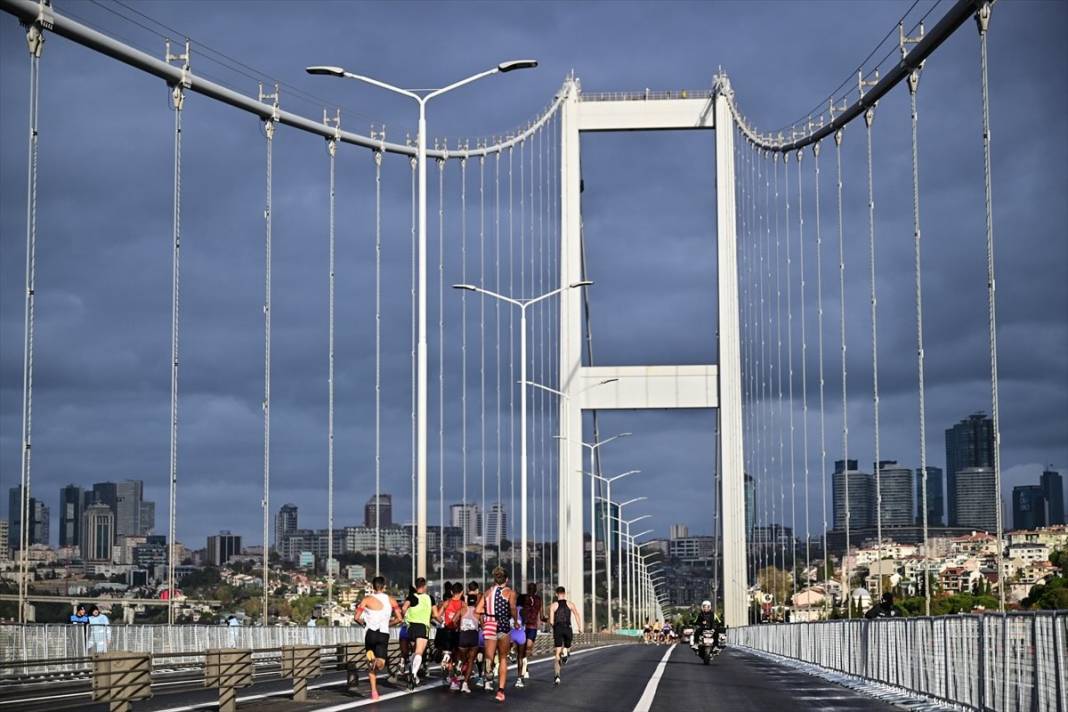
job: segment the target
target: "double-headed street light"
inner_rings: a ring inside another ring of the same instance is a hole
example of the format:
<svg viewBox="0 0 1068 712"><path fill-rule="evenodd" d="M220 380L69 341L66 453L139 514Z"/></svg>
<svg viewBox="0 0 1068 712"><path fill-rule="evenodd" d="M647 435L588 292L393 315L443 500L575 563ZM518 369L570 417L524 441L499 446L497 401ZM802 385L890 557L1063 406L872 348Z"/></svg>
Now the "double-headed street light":
<svg viewBox="0 0 1068 712"><path fill-rule="evenodd" d="M596 633L596 541L595 502L596 498L595 489L597 478L590 478L590 498L591 553L590 560L591 620L591 631ZM623 432L603 440L599 440L593 443L580 442L579 444L590 451L590 463L593 470L599 470L599 460L595 459L597 455L597 451L600 447L618 439L632 435L630 432ZM615 378L600 382L596 386L619 380ZM568 441L565 436L554 436L557 440ZM606 544L606 563L609 552ZM606 528L606 542L609 536Z"/></svg>
<svg viewBox="0 0 1068 712"><path fill-rule="evenodd" d="M633 543L634 537L630 535L630 526L639 521L646 519L651 518L650 514L642 515L630 520L625 520L618 516L611 515L610 510L608 515L622 526L626 528L626 532L618 531L621 539L618 554L617 552L618 560L620 587L619 626L622 627L623 623L623 608L626 601L623 595L623 588L625 580L622 558L623 540L624 538ZM649 533L653 530L648 530L638 535L641 536ZM611 508L611 503L609 503L609 511ZM629 577L629 565L627 574ZM628 556L630 550L628 547Z"/></svg>
<svg viewBox="0 0 1068 712"><path fill-rule="evenodd" d="M530 306L550 298L568 289L585 287L593 284L592 280L582 280L529 299L513 298L470 284L456 284L452 286L457 289L472 291L482 295L494 298L520 308L521 315L520 364L520 383L527 383L527 343L526 312ZM527 388L520 388L521 393L520 406L521 421L520 426L521 435L520 439L521 519L521 575L525 581L527 575L528 550L527 545L527 429L526 425L527 413L526 403L527 399Z"/></svg>
<svg viewBox="0 0 1068 712"><path fill-rule="evenodd" d="M421 93L394 86L367 76L350 72L339 66L310 66L305 69L308 74L330 76L357 80L411 98L417 102L419 109L416 153L418 176L418 269L419 294L418 317L416 438L417 512L417 576L425 577L427 573L426 521L427 517L427 246L426 223L427 202L426 153L426 105L431 99L478 80L496 74L537 67L538 61L530 59L504 61L496 66L439 89Z"/></svg>
<svg viewBox="0 0 1068 712"><path fill-rule="evenodd" d="M627 579L627 600L628 622L631 627L635 627L635 609L638 599L636 588L638 581L638 557L640 546L636 540L654 531L652 529L648 529L635 535L629 535L629 526L627 539L629 543L628 552Z"/></svg>
<svg viewBox="0 0 1068 712"><path fill-rule="evenodd" d="M633 474L639 474L641 470L629 470L621 474L609 477L604 477L592 472L584 472L591 477L591 517L593 516L593 504L596 497L593 493L593 481L602 481L606 486L606 495L602 500L606 505L606 515L602 518L605 523L605 546L607 610L606 614L609 627L613 626L612 615L612 580L611 557L611 544L610 527L608 523L611 512L611 486L614 481ZM600 443L601 445L630 433L619 435ZM591 528L595 528L595 523L591 520ZM596 567L591 564L591 569Z"/></svg>
<svg viewBox="0 0 1068 712"><path fill-rule="evenodd" d="M591 632L596 632L596 598L595 575L595 534L591 539L591 615L589 619L591 627ZM545 391L566 401L570 402L570 396L561 390L527 380L521 384ZM579 391L574 395L579 395L593 388L618 381L618 378L607 378L589 385ZM569 449L565 448L564 453L563 472L570 473ZM564 433L570 432L570 408L565 408ZM584 447L591 447L591 451L599 446L624 435L630 435L629 432L592 445L581 443ZM593 482L591 479L591 531L595 528L593 522ZM567 437L560 435L554 435L553 439L566 441Z"/></svg>

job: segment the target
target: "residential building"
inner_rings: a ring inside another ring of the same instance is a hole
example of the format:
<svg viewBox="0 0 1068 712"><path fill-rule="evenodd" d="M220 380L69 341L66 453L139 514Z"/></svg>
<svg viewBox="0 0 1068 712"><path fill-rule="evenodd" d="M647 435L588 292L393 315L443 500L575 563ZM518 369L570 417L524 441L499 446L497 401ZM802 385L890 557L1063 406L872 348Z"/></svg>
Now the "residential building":
<svg viewBox="0 0 1068 712"><path fill-rule="evenodd" d="M351 581L363 581L367 580L367 571L365 566L353 564L346 567L346 577Z"/></svg>
<svg viewBox="0 0 1068 712"><path fill-rule="evenodd" d="M1047 511L1047 524L1052 525L1066 525L1065 512L1065 502L1062 477L1059 472L1048 469L1041 474L1040 483L1046 499Z"/></svg>
<svg viewBox="0 0 1068 712"><path fill-rule="evenodd" d="M927 506L928 526L940 527L945 524L945 513L944 478L942 468L928 465L927 470L927 490L926 495ZM922 524L923 488L923 478L918 467L916 473L916 509L917 515L916 520L917 524Z"/></svg>
<svg viewBox="0 0 1068 712"><path fill-rule="evenodd" d="M947 512L949 526L971 526L958 520L959 502L957 498L957 475L960 470L967 468L994 468L994 437L992 420L981 411L971 415L945 431Z"/></svg>
<svg viewBox="0 0 1068 712"><path fill-rule="evenodd" d="M233 556L241 554L241 536L232 534L229 530L223 530L218 534L207 537L206 553L207 561L214 566L222 566Z"/></svg>
<svg viewBox="0 0 1068 712"><path fill-rule="evenodd" d="M890 527L897 526L911 526L914 522L913 474L911 469L901 466L894 460L884 460L879 462L879 488L881 496L880 512L882 525Z"/></svg>
<svg viewBox="0 0 1068 712"><path fill-rule="evenodd" d="M281 552L285 538L294 532L298 529L298 506L292 503L286 503L280 508L275 520L275 550Z"/></svg>
<svg viewBox="0 0 1068 712"><path fill-rule="evenodd" d="M60 489L60 495L58 515L59 535L59 547L80 546L82 523L82 515L84 503L84 497L82 489L78 485L70 484Z"/></svg>
<svg viewBox="0 0 1068 712"><path fill-rule="evenodd" d="M995 484L994 471L992 467L965 467L956 471L954 484L955 488L956 515L958 526L989 532L996 532L996 521L999 499Z"/></svg>
<svg viewBox="0 0 1068 712"><path fill-rule="evenodd" d="M717 538L712 536L688 536L669 539L669 556L685 562L702 561L712 561L716 558Z"/></svg>
<svg viewBox="0 0 1068 712"><path fill-rule="evenodd" d="M12 550L9 544L9 521L6 519L0 519L0 560L7 560L11 558L11 552Z"/></svg>
<svg viewBox="0 0 1068 712"><path fill-rule="evenodd" d="M478 542L482 534L482 515L478 504L470 503L451 504L450 509L451 525L461 529L468 545Z"/></svg>
<svg viewBox="0 0 1068 712"><path fill-rule="evenodd" d="M306 551L299 552L297 563L300 568L314 569L316 557L313 552Z"/></svg>
<svg viewBox="0 0 1068 712"><path fill-rule="evenodd" d="M848 522L850 529L865 529L874 525L874 481L872 475L857 470L857 460L850 459L847 463L840 460L836 461L832 481L833 530L845 530L847 522L847 504L849 515ZM848 485L848 503L846 489Z"/></svg>
<svg viewBox="0 0 1068 712"><path fill-rule="evenodd" d="M392 526L392 498L390 494L379 494L377 495L372 495L365 505L364 516L364 526L371 528L378 526L383 528Z"/></svg>
<svg viewBox="0 0 1068 712"><path fill-rule="evenodd" d="M1039 485L1021 485L1013 488L1012 499L1013 528L1017 530L1026 529L1037 529L1046 526L1047 503L1044 488Z"/></svg>
<svg viewBox="0 0 1068 712"><path fill-rule="evenodd" d="M111 562L113 545L115 538L115 516L110 507L102 503L88 505L83 511L83 528L81 539L82 559L88 563L106 563Z"/></svg>
<svg viewBox="0 0 1068 712"><path fill-rule="evenodd" d="M381 527L377 532L374 527L346 527L342 530L343 536L343 548L339 549L343 553L373 553L378 545L380 553L391 555L405 555L411 553L411 539L409 531L403 527L397 526Z"/></svg>
<svg viewBox="0 0 1068 712"><path fill-rule="evenodd" d="M497 546L502 541L508 539L507 515L502 503L495 503L490 506L489 511L485 513L483 523L483 542L488 546Z"/></svg>

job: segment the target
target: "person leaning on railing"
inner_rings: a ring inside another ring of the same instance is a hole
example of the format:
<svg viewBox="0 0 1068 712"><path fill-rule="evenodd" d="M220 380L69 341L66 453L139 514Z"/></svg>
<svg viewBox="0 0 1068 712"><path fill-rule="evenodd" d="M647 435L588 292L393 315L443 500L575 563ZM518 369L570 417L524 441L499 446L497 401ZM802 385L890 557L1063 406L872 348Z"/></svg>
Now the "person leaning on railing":
<svg viewBox="0 0 1068 712"><path fill-rule="evenodd" d="M871 620L882 618L887 618L900 617L900 614L894 606L894 598L892 592L887 591L883 594L881 602L871 607L865 614L865 618Z"/></svg>

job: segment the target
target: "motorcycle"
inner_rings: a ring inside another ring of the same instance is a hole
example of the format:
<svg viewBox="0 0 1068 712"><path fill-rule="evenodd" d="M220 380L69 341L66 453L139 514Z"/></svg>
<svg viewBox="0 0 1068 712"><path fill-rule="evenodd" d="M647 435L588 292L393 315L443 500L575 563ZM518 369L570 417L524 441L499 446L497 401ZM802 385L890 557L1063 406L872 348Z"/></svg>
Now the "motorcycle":
<svg viewBox="0 0 1068 712"><path fill-rule="evenodd" d="M710 663L713 657L718 654L719 647L717 643L717 635L715 631L711 630L703 630L700 634L699 640L697 641L696 652L706 666Z"/></svg>

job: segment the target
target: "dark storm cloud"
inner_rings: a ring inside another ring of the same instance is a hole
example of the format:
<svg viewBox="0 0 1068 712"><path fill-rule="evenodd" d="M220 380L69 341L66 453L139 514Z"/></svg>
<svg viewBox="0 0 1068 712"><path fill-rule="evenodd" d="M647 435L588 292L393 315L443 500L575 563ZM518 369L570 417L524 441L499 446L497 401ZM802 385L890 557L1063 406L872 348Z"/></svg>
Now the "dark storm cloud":
<svg viewBox="0 0 1068 712"><path fill-rule="evenodd" d="M307 64L338 63L408 86L436 86L509 56L538 56L540 70L489 80L430 109L433 136L491 135L521 124L543 107L573 67L587 91L707 87L718 65L729 71L743 112L767 130L796 119L851 72L907 5L650 3L440 4L149 3L137 6L147 14L247 64L343 106L343 125L363 132L384 122L390 141L414 132L413 106L380 91L302 75ZM166 524L172 115L162 83L53 36L42 61L39 276L34 427L34 490L52 505L59 485L142 477ZM264 141L257 120L192 94L184 110L183 267L179 536L196 547L209 532L228 527L258 542L262 483ZM1061 4L998 4L990 36L1003 448L1006 487L1035 479L1041 464L1068 462L1068 261L1065 146L1068 100L1042 77L1068 61L1061 35L1068 16ZM597 363L704 363L716 358L714 133L597 135L583 141L584 215ZM971 411L990 408L977 41L969 24L927 62L919 92L929 463L943 465L942 430ZM326 155L323 141L282 127L275 139L271 508L294 500L308 526L324 525L326 461ZM345 148L338 153L336 522L357 523L373 482L374 346L374 166L369 152ZM874 130L881 454L914 467L918 462L908 100L903 86L880 102ZM10 17L0 26L0 485L17 483L21 402L25 171L26 51L20 28ZM606 470L644 469L619 485L621 496L651 495L641 506L661 535L674 520L711 530L711 413L613 413L602 416L602 434L629 429L636 434L605 451ZM409 168L405 159L388 156L383 164L382 477L401 521L409 510ZM848 127L843 145L851 456L868 463L873 455L864 128ZM827 460L841 456L837 243L833 153L828 143L821 157ZM810 520L817 529L820 485L812 156L805 156L804 181ZM446 503L461 497L460 297L446 292ZM502 383L502 488L509 501L508 353L498 375L493 340L496 309L487 304L486 498L495 500L497 484L497 381ZM478 300L468 299L468 493L479 499L482 485ZM789 164L793 260L795 476L803 492L799 264L795 165ZM163 40L94 6L62 2L57 6L159 55ZM459 166L447 168L446 283L459 280ZM468 163L468 279L478 281L477 162ZM431 192L431 376L437 375L437 204ZM255 81L194 52L193 68L255 95ZM494 259L493 160L486 162L488 281ZM322 107L282 88L282 106L317 119ZM438 511L437 421L430 422L432 515ZM431 381L431 413L437 413L437 382Z"/></svg>

